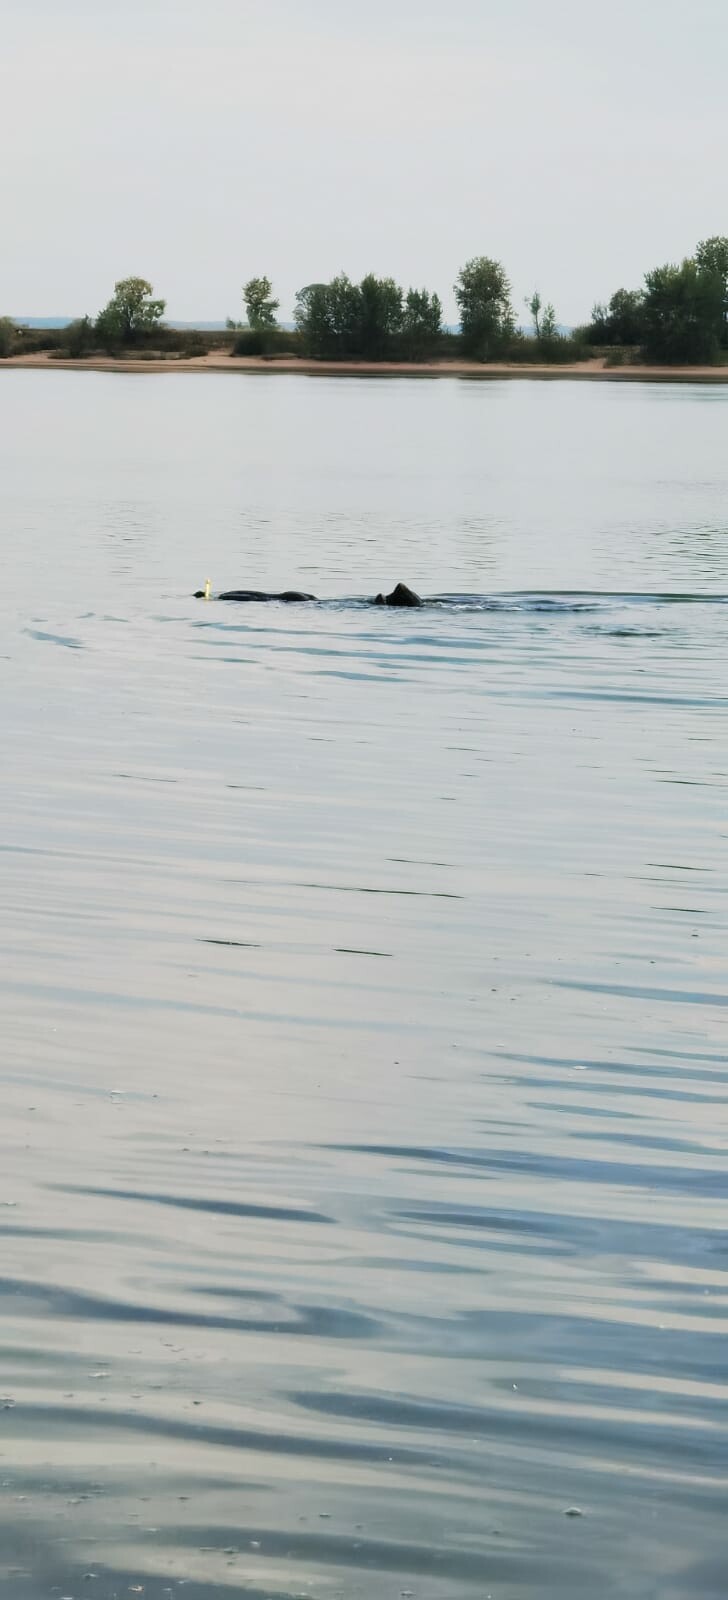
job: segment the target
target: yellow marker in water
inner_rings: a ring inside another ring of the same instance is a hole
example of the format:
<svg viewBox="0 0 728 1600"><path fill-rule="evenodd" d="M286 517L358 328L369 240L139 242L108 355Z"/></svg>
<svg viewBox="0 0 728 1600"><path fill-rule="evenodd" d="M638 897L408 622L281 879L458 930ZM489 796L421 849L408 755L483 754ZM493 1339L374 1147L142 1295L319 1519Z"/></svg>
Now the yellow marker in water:
<svg viewBox="0 0 728 1600"><path fill-rule="evenodd" d="M209 600L211 596L211 580L207 578L204 585L204 596L205 600Z"/></svg>

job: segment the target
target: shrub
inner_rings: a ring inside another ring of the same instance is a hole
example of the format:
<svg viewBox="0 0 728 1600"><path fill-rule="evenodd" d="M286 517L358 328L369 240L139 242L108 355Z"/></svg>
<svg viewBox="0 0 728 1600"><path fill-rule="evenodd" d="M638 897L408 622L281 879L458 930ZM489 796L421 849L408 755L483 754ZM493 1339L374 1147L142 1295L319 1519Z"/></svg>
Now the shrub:
<svg viewBox="0 0 728 1600"><path fill-rule="evenodd" d="M555 333L537 338L519 330L513 336L504 354L504 359L510 362L529 364L566 365L586 360L593 352L584 345L582 337L577 333L570 335Z"/></svg>
<svg viewBox="0 0 728 1600"><path fill-rule="evenodd" d="M271 358L276 356L295 355L300 354L300 338L294 331L277 328L262 329L242 328L237 333L230 354L233 356Z"/></svg>
<svg viewBox="0 0 728 1600"><path fill-rule="evenodd" d="M174 351L182 357L188 358L201 357L209 354L210 342L207 336L202 331L194 329L167 329L163 330L163 338L155 340L163 348Z"/></svg>

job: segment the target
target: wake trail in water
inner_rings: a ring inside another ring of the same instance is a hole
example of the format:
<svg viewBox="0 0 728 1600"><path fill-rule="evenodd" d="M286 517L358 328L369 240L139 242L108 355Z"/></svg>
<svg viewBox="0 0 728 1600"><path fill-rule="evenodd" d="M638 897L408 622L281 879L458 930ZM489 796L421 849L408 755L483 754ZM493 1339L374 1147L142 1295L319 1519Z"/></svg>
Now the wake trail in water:
<svg viewBox="0 0 728 1600"><path fill-rule="evenodd" d="M469 593L440 593L422 597L420 609L507 613L544 613L571 614L612 610L616 607L643 606L661 607L690 606L728 606L728 595L719 593L667 592L574 591L526 590L494 592L489 594ZM320 599L316 604L329 610L370 609L373 603L369 597L346 596ZM401 615L401 608L393 608Z"/></svg>

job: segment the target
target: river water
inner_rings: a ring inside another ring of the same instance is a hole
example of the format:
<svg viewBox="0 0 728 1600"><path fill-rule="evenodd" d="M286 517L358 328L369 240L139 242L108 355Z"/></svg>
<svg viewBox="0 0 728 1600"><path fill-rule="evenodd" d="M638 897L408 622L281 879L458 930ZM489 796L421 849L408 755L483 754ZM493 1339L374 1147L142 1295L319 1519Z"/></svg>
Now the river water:
<svg viewBox="0 0 728 1600"><path fill-rule="evenodd" d="M1 805L0 1592L10 1600L148 1599L472 1600L723 1600L728 1590L728 1168L726 931L728 923L728 387L0 372L0 643L5 738ZM323 605L231 607L190 598L209 574L214 586L306 587ZM379 612L355 602L399 578L446 601L412 612Z"/></svg>

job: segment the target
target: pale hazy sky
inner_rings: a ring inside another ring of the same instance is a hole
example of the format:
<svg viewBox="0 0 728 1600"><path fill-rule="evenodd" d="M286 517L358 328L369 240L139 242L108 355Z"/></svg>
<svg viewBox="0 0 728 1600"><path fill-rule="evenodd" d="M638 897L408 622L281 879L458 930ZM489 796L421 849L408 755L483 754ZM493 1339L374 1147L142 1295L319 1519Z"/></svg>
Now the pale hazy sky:
<svg viewBox="0 0 728 1600"><path fill-rule="evenodd" d="M690 252L699 238L728 230L727 0L400 0L80 0L0 0L0 314L96 313L121 275L149 276L175 318L239 316L241 283L250 275L269 273L289 317L296 288L344 269L354 278L369 270L438 289L452 316L452 284L459 265L476 253L501 258L512 278L516 307L536 284L564 321L577 321L616 287L637 285L648 267Z"/></svg>

